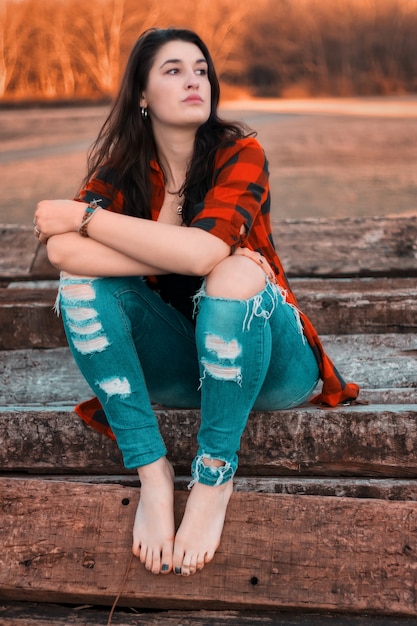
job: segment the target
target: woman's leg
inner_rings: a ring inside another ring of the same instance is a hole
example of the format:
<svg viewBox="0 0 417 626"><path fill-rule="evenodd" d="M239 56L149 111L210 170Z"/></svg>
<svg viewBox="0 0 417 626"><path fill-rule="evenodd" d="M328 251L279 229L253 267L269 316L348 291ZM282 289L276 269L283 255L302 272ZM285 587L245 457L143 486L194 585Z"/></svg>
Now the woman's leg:
<svg viewBox="0 0 417 626"><path fill-rule="evenodd" d="M168 400L187 406L199 406L198 380L199 376L193 325L180 314L167 305L138 278L118 278L94 279L68 276L62 279L60 289L60 306L70 348L81 371L100 400L123 455L126 468L137 468L141 482L141 495L135 522L133 549L147 568L156 573L171 571L174 530L173 505L173 471L165 456L166 451L151 404L151 399L161 402Z"/></svg>
<svg viewBox="0 0 417 626"><path fill-rule="evenodd" d="M176 537L174 551L174 567L176 572L188 575L201 568L212 559L219 544L227 506L232 490L232 479L237 467L237 454L250 411L260 396L269 409L284 408L305 399L317 382L318 369L313 355L303 336L293 308L287 304L276 286L268 283L265 287L265 274L253 261L240 257L230 257L217 267L214 274L208 277L205 293L202 289L196 332L201 372L202 405L201 410L201 426L198 437L199 449L192 466L193 482L184 518ZM279 390L274 395L272 389Z"/></svg>
<svg viewBox="0 0 417 626"><path fill-rule="evenodd" d="M219 264L207 278L205 287L199 295L196 335L201 375L201 425L198 437L199 448L192 467L193 481L183 520L176 536L174 550L174 572L187 576L203 568L213 557L220 541L226 510L233 488L232 478L237 465L237 452L241 434L246 424L246 420L265 377L269 362L271 340L265 317L261 313L259 298L253 303L253 296L265 288L265 276L262 270L248 258L231 256ZM266 309L273 309L273 301L267 296Z"/></svg>

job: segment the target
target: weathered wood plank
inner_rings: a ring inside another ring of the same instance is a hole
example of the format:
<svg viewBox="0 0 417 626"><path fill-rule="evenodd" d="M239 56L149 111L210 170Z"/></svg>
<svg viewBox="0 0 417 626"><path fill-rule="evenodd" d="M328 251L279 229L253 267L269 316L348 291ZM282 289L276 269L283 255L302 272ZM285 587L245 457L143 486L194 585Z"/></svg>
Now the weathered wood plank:
<svg viewBox="0 0 417 626"><path fill-rule="evenodd" d="M322 218L301 220L273 220L273 232L278 251L289 276L340 276L387 276L392 275L417 276L417 216L412 217L392 217L326 219ZM0 230L0 249L9 251L0 264L0 280L10 279L14 276L22 278L31 276L46 277L56 276L57 272L47 261L44 247L40 248L36 259L35 248L37 244L31 227L2 226Z"/></svg>
<svg viewBox="0 0 417 626"><path fill-rule="evenodd" d="M417 480L413 478L368 478L360 477L280 476L246 476L238 472L234 478L234 492L241 492L292 495L326 496L375 499L382 500L398 500L417 501ZM141 487L137 474L87 475L79 473L75 475L67 474L47 474L31 475L31 479L60 481L93 484L114 484L132 487ZM175 475L175 489L185 491L190 481L190 475ZM13 473L8 473L7 477L13 477Z"/></svg>
<svg viewBox="0 0 417 626"><path fill-rule="evenodd" d="M366 335L322 336L323 343L327 351L346 380L352 380L358 383L362 390L361 399L376 402L392 401L379 399L375 391L380 390L381 396L394 389L411 392L411 403L417 386L417 334L388 334ZM70 404L91 396L91 392L78 370L67 347L48 350L26 350L0 351L0 406L29 405L41 405Z"/></svg>
<svg viewBox="0 0 417 626"><path fill-rule="evenodd" d="M392 502L363 499L236 493L231 498L221 544L213 562L196 576L185 579L173 576L154 576L134 561L120 600L121 606L193 609L291 608L296 609L416 616L415 532L417 515L417 502ZM139 490L126 487L12 479L0 479L2 522L0 530L0 592L4 600L17 600L111 604L119 589L130 554L131 531ZM181 516L187 494L176 492L176 514Z"/></svg>
<svg viewBox="0 0 417 626"><path fill-rule="evenodd" d="M252 476L257 475L295 475L405 477L417 477L417 405L389 406L344 406L336 410L308 407L276 412L252 412L241 441L240 460L240 475ZM114 442L86 427L72 411L6 411L0 412L0 469L11 471L47 472L58 473L75 472L104 474L125 472L117 446ZM194 410L156 410L162 436L167 444L169 458L179 472L188 473L190 464L195 454L196 438L199 425L199 412Z"/></svg>
<svg viewBox="0 0 417 626"><path fill-rule="evenodd" d="M71 356L68 348L57 348L49 350L24 350L0 351L0 406L8 406L25 404L40 405L47 405L54 404L63 405L74 404L74 400L91 397L91 390L82 377Z"/></svg>
<svg viewBox="0 0 417 626"><path fill-rule="evenodd" d="M59 271L51 265L47 258L45 246L39 243L33 234L33 227L27 226L18 226L11 224L0 225L0 248L2 252L0 259L0 281L7 282L15 280L39 279L57 279Z"/></svg>
<svg viewBox="0 0 417 626"><path fill-rule="evenodd" d="M282 220L273 222L273 234L278 251L288 276L340 276L417 276L417 216L388 218L383 217L367 218L347 218L330 220L321 218L314 218L302 220Z"/></svg>
<svg viewBox="0 0 417 626"><path fill-rule="evenodd" d="M53 348L67 345L62 322L56 315L53 310L56 294L56 289L0 289L0 328L2 329L0 337L0 350L24 349L33 348Z"/></svg>
<svg viewBox="0 0 417 626"><path fill-rule="evenodd" d="M320 334L402 333L407 332L417 332L417 280L413 278L366 278L364 279L293 279L291 283L298 300L300 308L307 314Z"/></svg>
<svg viewBox="0 0 417 626"><path fill-rule="evenodd" d="M114 626L270 626L415 626L415 618L385 616L325 614L308 612L304 614L270 611L167 611L157 612L123 609L113 615L112 622ZM109 610L95 609L88 605L81 607L68 607L57 605L26 603L8 603L0 607L0 626L107 626Z"/></svg>
<svg viewBox="0 0 417 626"><path fill-rule="evenodd" d="M33 235L33 229L22 227L18 227L11 225L0 225L0 248L2 251L0 258L0 279L5 280L13 277L22 278L30 276L32 267L38 248L40 244Z"/></svg>
<svg viewBox="0 0 417 626"><path fill-rule="evenodd" d="M382 278L370 279L294 279L292 283L301 309L307 313L320 334L342 334L400 332L417 332L417 282L415 278L398 278L394 279ZM49 348L65 346L66 340L62 324L53 311L57 288L40 288L33 282L26 288L16 288L0 289L0 326L2 330L0 337L0 350L21 349L34 347Z"/></svg>
<svg viewBox="0 0 417 626"><path fill-rule="evenodd" d="M59 279L59 270L50 263L47 254L46 248L44 245L40 245L37 250L33 262L31 269L31 274L30 276L32 280Z"/></svg>

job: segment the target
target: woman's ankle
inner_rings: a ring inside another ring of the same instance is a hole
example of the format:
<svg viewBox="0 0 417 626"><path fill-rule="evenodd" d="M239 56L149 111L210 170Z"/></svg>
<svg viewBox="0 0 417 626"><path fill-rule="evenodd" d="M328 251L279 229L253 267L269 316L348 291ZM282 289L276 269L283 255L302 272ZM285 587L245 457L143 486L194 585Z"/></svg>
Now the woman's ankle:
<svg viewBox="0 0 417 626"><path fill-rule="evenodd" d="M174 471L172 465L168 460L166 456L164 456L151 463L137 468L138 475L141 483L165 481L168 479L172 481L174 477Z"/></svg>

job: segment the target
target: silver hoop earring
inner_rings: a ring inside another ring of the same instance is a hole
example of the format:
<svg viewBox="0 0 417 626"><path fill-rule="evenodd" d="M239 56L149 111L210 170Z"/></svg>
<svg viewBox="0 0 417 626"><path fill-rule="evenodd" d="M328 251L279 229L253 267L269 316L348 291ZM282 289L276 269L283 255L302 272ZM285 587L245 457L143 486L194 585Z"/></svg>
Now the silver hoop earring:
<svg viewBox="0 0 417 626"><path fill-rule="evenodd" d="M146 119L148 116L148 108L146 107L141 107L141 115L143 119Z"/></svg>

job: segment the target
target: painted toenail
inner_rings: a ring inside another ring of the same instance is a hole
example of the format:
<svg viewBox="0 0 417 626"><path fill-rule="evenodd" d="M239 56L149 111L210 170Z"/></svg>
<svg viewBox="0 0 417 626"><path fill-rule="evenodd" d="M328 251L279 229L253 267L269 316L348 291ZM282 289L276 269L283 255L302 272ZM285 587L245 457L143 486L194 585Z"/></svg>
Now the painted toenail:
<svg viewBox="0 0 417 626"><path fill-rule="evenodd" d="M181 567L175 567L175 574L181 574Z"/></svg>
<svg viewBox="0 0 417 626"><path fill-rule="evenodd" d="M168 570L169 569L169 565L167 564L163 564L161 568L161 571L164 572Z"/></svg>

